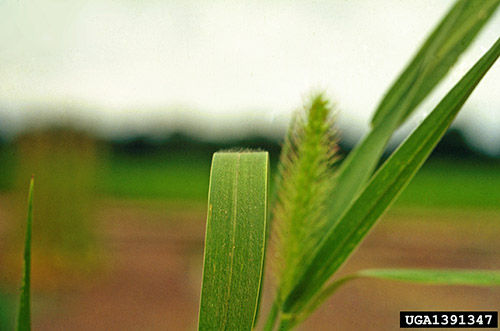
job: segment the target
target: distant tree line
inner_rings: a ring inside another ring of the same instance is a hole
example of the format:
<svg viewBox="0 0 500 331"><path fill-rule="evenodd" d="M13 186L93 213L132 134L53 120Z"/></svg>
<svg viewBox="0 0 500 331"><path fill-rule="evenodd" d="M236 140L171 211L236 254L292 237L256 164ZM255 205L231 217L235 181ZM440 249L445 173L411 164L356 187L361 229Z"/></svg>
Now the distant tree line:
<svg viewBox="0 0 500 331"><path fill-rule="evenodd" d="M212 153L219 150L235 148L243 148L260 149L269 151L272 158L276 159L279 155L281 148L281 141L263 136L248 136L244 138L219 141L210 141L197 138L181 132L177 132L160 139L142 135L129 137L125 139L113 140L109 142L113 154L143 157L170 154L174 156L194 154L198 156L211 156ZM500 155L494 156L488 155L470 146L467 142L461 130L454 128L449 130L432 153L431 158L443 158L461 160L475 159L476 160L488 160L500 158ZM344 141L340 141L339 145L342 154L346 154L354 147Z"/></svg>
<svg viewBox="0 0 500 331"><path fill-rule="evenodd" d="M281 141L264 136L257 135L234 139L218 140L204 140L182 132L175 132L171 134L161 138L144 135L137 135L124 138L106 140L98 139L102 145L106 146L111 155L133 157L183 157L194 157L209 158L216 151L227 149L239 148L260 149L269 151L273 162L278 159L281 148ZM447 132L432 154L431 158L444 158L460 160L474 159L479 160L485 160L500 159L500 155L494 156L488 155L470 146L467 142L461 129L454 128ZM0 161L4 165L15 151L11 142L6 140L0 136ZM345 141L339 141L341 154L346 154L354 147Z"/></svg>

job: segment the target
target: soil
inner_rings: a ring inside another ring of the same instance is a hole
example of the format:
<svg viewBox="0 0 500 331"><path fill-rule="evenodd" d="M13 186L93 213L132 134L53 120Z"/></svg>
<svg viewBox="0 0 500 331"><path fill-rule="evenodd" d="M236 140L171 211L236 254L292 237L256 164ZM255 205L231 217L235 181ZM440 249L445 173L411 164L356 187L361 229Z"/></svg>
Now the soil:
<svg viewBox="0 0 500 331"><path fill-rule="evenodd" d="M77 286L48 293L34 292L33 330L94 330L196 330L201 277L205 214L203 206L173 207L162 202L144 203L125 201L108 201L99 208L98 225L99 241L105 252L105 266L101 271ZM471 268L500 269L499 211L425 211L399 210L384 217L342 269L341 274L364 268L395 267ZM399 311L406 310L500 310L500 288L426 286L376 280L356 280L343 287L299 329L304 330L399 330ZM269 306L271 281L268 277L263 305L266 311ZM5 213L0 210L0 219L6 219Z"/></svg>

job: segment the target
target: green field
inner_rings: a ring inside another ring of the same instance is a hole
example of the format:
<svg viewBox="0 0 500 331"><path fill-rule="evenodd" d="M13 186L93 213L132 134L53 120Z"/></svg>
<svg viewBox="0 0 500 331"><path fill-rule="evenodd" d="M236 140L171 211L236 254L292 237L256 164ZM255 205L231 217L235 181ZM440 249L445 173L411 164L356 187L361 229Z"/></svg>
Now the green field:
<svg viewBox="0 0 500 331"><path fill-rule="evenodd" d="M146 158L114 155L103 160L99 163L97 176L97 190L99 194L117 198L148 199L165 199L183 201L204 201L207 196L211 157L207 155L197 155L191 156L187 153L182 155L160 156ZM397 201L395 205L403 207L457 207L496 208L500 207L500 161L483 161L465 160L455 161L443 159L431 159L423 167ZM2 169L0 176L0 190L7 191L13 187L15 175L15 163L8 154L1 153Z"/></svg>
<svg viewBox="0 0 500 331"><path fill-rule="evenodd" d="M199 200L206 199L208 192L208 186L210 167L210 158L197 157L191 158L182 156L170 157L159 157L146 159L142 158L124 157L111 157L99 170L98 190L105 195L117 197L147 199Z"/></svg>
<svg viewBox="0 0 500 331"><path fill-rule="evenodd" d="M500 164L497 162L480 163L472 161L465 161L459 162L436 160L430 160L423 167L397 201L397 205L423 207L466 207L489 208L500 208Z"/></svg>
<svg viewBox="0 0 500 331"><path fill-rule="evenodd" d="M164 160L160 159L152 160L121 158L114 158L101 173L100 190L107 195L134 198L160 198L186 200L203 200L207 197L210 163L210 158L200 159L172 158ZM494 208L500 206L500 166L499 162L477 163L470 161L457 162L440 160L430 160L420 171L398 200L397 205L415 207L465 207Z"/></svg>

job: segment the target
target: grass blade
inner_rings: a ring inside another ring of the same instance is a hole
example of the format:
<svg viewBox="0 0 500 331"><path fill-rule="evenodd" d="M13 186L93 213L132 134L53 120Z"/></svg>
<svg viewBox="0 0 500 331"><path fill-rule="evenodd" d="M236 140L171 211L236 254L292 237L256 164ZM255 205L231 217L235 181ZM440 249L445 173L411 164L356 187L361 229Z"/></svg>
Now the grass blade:
<svg viewBox="0 0 500 331"><path fill-rule="evenodd" d="M460 56L467 48L498 7L500 0L459 0L435 29L410 63L386 94L375 112L372 123L372 129L346 158L339 168L337 181L331 193L332 203L329 208L330 218L333 226L366 183L372 174L389 140L394 132L432 90L446 74Z"/></svg>
<svg viewBox="0 0 500 331"><path fill-rule="evenodd" d="M461 55L468 47L481 29L493 14L500 3L500 0L459 0L455 4L424 43L418 52L391 87L380 103L372 119L372 127L383 123L384 117L391 116L399 117L398 125L404 121L447 73ZM408 95L411 90L417 90L412 96L411 102L407 103ZM421 78L416 79L417 75ZM404 102L405 106L401 107Z"/></svg>
<svg viewBox="0 0 500 331"><path fill-rule="evenodd" d="M390 205L409 182L431 152L452 122L456 115L479 82L500 55L500 38L490 49L456 85L408 138L401 145L381 167L372 178L368 184L357 198L348 208L337 225L328 232L316 251L309 264L304 267L304 272L287 298L282 308L285 313L290 314L296 313L309 302L312 297L317 294L329 278L343 263L357 246L375 222Z"/></svg>
<svg viewBox="0 0 500 331"><path fill-rule="evenodd" d="M268 183L268 152L221 152L214 154L211 170L205 248L203 277L199 321L199 330L251 330L256 318L260 296L266 238L267 197Z"/></svg>
<svg viewBox="0 0 500 331"><path fill-rule="evenodd" d="M31 267L31 244L32 228L33 212L32 208L33 202L33 198L34 178L32 177L30 182L28 200L28 209L26 227L26 231L24 253L24 262L23 281L21 290L19 310L17 320L17 331L31 331L31 310L30 289Z"/></svg>
<svg viewBox="0 0 500 331"><path fill-rule="evenodd" d="M352 280L363 278L369 278L417 283L427 285L451 285L474 286L500 286L500 270L478 270L456 269L442 269L438 270L428 269L366 269L341 278L333 282L323 289L321 293L307 306L297 319L296 323L302 321L306 318L335 292L343 285Z"/></svg>
<svg viewBox="0 0 500 331"><path fill-rule="evenodd" d="M431 285L456 285L479 286L500 286L500 270L471 270L451 269L443 270L421 269L367 269L358 272L354 275L358 278L362 277L367 278L374 278L401 281L426 284Z"/></svg>

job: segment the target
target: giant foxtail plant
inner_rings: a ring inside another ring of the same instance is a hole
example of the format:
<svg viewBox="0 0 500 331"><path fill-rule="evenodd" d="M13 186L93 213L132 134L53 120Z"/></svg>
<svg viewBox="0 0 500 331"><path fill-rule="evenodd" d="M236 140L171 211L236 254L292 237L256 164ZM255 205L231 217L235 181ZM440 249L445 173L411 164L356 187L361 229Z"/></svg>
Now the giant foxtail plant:
<svg viewBox="0 0 500 331"><path fill-rule="evenodd" d="M199 330L248 330L255 328L259 310L267 242L273 243L272 269L275 274L276 290L272 306L264 326L265 330L289 330L298 325L342 285L353 279L366 277L435 284L490 286L500 286L500 271L480 270L376 269L364 270L339 278L334 275L363 239L375 223L402 191L420 168L453 121L467 99L500 54L500 38L486 52L379 168L377 166L390 138L444 77L460 56L468 47L498 7L500 0L458 0L430 35L382 99L373 116L370 131L341 163L336 158L336 134L331 106L323 95L316 95L305 108L294 116L285 140L276 177L276 191L268 205L268 157L266 152L233 151L215 154L212 161L199 324Z"/></svg>

